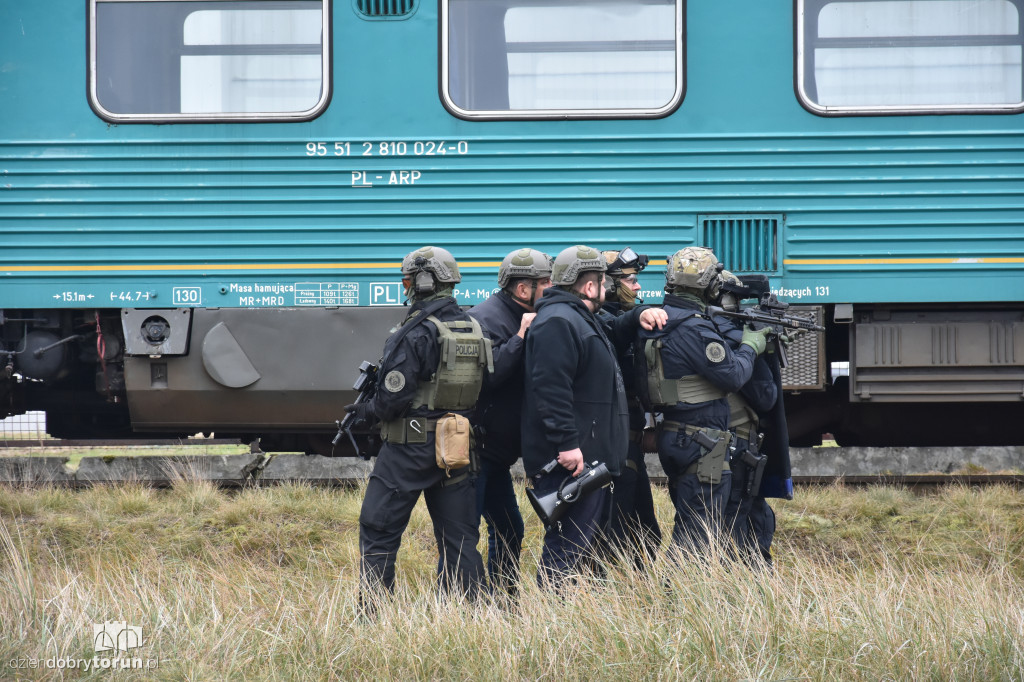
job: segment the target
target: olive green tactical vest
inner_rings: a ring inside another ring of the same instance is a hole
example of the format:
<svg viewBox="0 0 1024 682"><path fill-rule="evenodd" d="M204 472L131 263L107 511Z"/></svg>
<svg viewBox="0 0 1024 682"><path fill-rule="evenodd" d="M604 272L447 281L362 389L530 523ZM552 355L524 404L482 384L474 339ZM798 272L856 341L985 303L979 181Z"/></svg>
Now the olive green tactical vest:
<svg viewBox="0 0 1024 682"><path fill-rule="evenodd" d="M661 354L664 338L656 338L645 341L644 349L647 371L646 375L648 394L652 408L664 408L673 406L677 403L696 404L726 397L727 393L700 375L691 375L669 380L665 377Z"/></svg>
<svg viewBox="0 0 1024 682"><path fill-rule="evenodd" d="M419 407L424 406L431 410L463 410L472 408L476 403L482 384L485 367L488 373L493 373L492 341L484 337L481 327L475 319L450 321L444 322L432 315L426 319L437 328L439 336L439 366L429 381L420 383L412 405Z"/></svg>

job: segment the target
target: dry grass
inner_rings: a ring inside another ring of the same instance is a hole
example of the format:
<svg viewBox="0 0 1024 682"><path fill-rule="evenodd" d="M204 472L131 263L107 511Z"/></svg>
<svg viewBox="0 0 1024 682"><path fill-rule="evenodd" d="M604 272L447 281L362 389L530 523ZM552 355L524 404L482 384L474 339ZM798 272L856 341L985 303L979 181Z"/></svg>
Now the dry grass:
<svg viewBox="0 0 1024 682"><path fill-rule="evenodd" d="M923 497L890 487L861 491L836 487L798 492L798 500L778 506L777 571L756 573L715 556L709 562L660 560L640 575L611 568L605 580L585 579L573 593L557 596L539 591L533 582L541 528L528 514L523 595L517 608L437 599L434 581L436 556L429 521L421 503L407 532L398 562L399 594L372 620L361 619L356 611L358 513L362 491L289 486L224 493L203 482L183 481L167 492L129 484L81 491L0 489L0 666L0 678L221 680L380 679L679 679L736 680L1022 679L1024 653L1024 499L1011 488L953 488ZM114 620L143 627L146 643L137 655L160 663L145 671L48 670L47 659L93 659L92 624ZM667 497L659 489L656 500L666 530L672 517ZM36 659L43 668L16 670L9 662Z"/></svg>

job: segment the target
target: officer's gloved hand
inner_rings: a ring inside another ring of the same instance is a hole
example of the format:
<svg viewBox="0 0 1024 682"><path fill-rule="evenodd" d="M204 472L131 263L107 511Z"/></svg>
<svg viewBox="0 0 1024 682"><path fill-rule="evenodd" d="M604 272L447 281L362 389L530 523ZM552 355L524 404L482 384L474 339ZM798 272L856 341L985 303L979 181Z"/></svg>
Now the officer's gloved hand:
<svg viewBox="0 0 1024 682"><path fill-rule="evenodd" d="M786 331L779 335L779 340L788 348L790 344L807 331L803 329L792 329Z"/></svg>
<svg viewBox="0 0 1024 682"><path fill-rule="evenodd" d="M767 337L771 332L770 328L766 327L758 330L755 330L749 327L745 327L743 331L741 343L754 349L758 355L763 354L767 346Z"/></svg>
<svg viewBox="0 0 1024 682"><path fill-rule="evenodd" d="M357 404L349 404L344 406L345 412L355 414L355 419L354 424L358 424L362 423L367 425L371 423L374 415L370 410L370 406L369 403L359 403Z"/></svg>

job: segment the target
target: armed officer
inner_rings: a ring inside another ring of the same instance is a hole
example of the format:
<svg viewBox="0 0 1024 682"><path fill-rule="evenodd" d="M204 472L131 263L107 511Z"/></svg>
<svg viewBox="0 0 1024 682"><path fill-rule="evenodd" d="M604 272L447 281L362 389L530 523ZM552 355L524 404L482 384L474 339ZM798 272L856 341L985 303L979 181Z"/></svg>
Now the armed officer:
<svg viewBox="0 0 1024 682"><path fill-rule="evenodd" d="M606 331L595 315L603 302L606 261L597 250L587 246L572 246L559 253L552 265L552 285L536 305L537 314L526 340L526 370L522 437L524 468L538 496L554 493L567 478L584 472L584 461L602 463L615 477L620 473L627 450L629 432L625 390L613 343L628 343L641 325L652 329L664 323L665 315L660 309L636 309L615 319ZM607 487L583 496L569 506L561 521L547 528L537 576L539 585L559 588L565 579L591 563L595 540L608 521L609 499ZM544 466L554 459L561 466L543 474Z"/></svg>
<svg viewBox="0 0 1024 682"><path fill-rule="evenodd" d="M453 297L453 286L462 280L454 257L445 249L427 246L406 255L401 267L407 298L413 301L407 320L386 340L379 370L380 382L372 400L344 408L368 422L375 418L380 420L383 443L370 477L360 514L361 596L365 608L373 609L372 597L394 592L395 562L401 539L420 494L424 495L439 552L438 579L441 590L475 597L483 578L482 560L478 551L479 525L474 484L468 465L444 470L434 436L440 419L450 413L465 418L471 413L490 362L490 345L477 322L461 310Z"/></svg>
<svg viewBox="0 0 1024 682"><path fill-rule="evenodd" d="M782 394L768 360L774 359L773 346L769 346L765 353L759 356L754 365L751 378L740 390L727 396L730 409L729 429L734 439L730 447L731 488L725 511L725 521L743 560L753 563L760 554L755 533L751 530L750 517L755 500L759 495L760 484L767 461L764 451L763 433L759 430L763 415L768 415ZM740 299L751 294L737 276L723 270L719 304L725 311L738 312ZM724 335L732 350L737 351L742 343L743 325L741 321L723 316L715 316L714 321ZM755 514L764 512L757 508Z"/></svg>
<svg viewBox="0 0 1024 682"><path fill-rule="evenodd" d="M625 385L629 415L629 441L627 455L621 474L615 481L612 491L612 514L606 535L613 548L632 558L635 565L640 569L646 560L653 560L660 545L662 536L655 513L652 490L644 458L642 440L647 422L647 416L637 394L634 352L637 344L630 343L616 350ZM601 253L607 262L605 300L597 316L605 325L610 325L614 319L634 309L642 301L638 297L640 286L636 276L648 266L649 258L628 247L619 251L606 251Z"/></svg>
<svg viewBox="0 0 1024 682"><path fill-rule="evenodd" d="M521 456L521 430L526 332L535 316L534 309L536 303L551 284L551 257L537 250L525 248L510 252L501 263L498 275L499 291L468 311L483 327L493 343L494 373L482 391L475 412L474 423L480 426L481 436L479 441L480 471L477 481L477 509L486 521L488 537L487 567L491 590L513 595L518 591L519 560L524 532L524 522L518 506L510 469Z"/></svg>
<svg viewBox="0 0 1024 682"><path fill-rule="evenodd" d="M661 410L664 415L658 440L659 457L667 476L676 515L672 538L674 547L701 550L706 548L711 535L722 540L724 510L731 488L731 473L728 458L731 435L728 430L730 411L727 395L740 389L751 377L755 359L765 350L767 331L743 330L740 347L734 352L706 311L707 304L718 297L722 267L712 250L702 247L686 247L668 258L664 307L669 320L662 332L641 332L647 400L652 408Z"/></svg>

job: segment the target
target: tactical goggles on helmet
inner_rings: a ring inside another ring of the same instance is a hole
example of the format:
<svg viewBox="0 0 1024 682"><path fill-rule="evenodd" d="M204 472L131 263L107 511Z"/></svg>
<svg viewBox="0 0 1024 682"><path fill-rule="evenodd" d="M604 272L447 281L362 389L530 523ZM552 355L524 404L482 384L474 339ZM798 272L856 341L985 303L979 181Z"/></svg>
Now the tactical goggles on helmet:
<svg viewBox="0 0 1024 682"><path fill-rule="evenodd" d="M635 269L638 273L646 267L649 261L649 256L638 254L628 246L620 251L616 258L608 267L608 272L621 272L625 269Z"/></svg>

